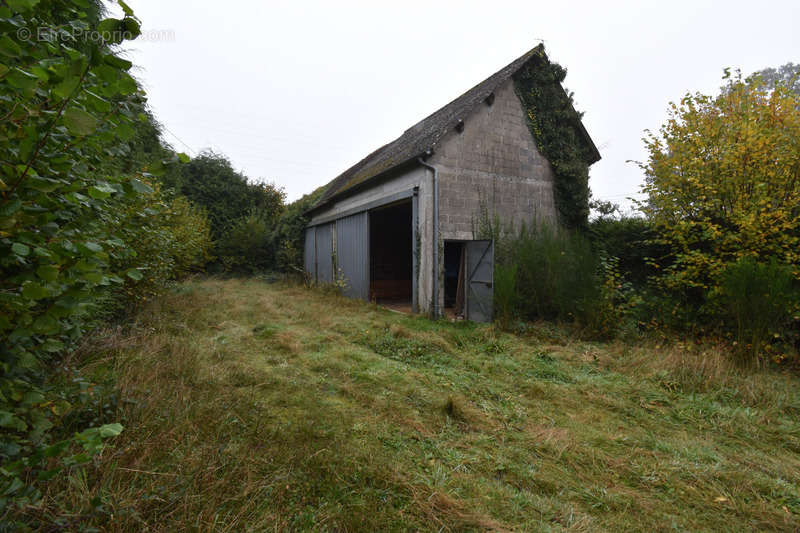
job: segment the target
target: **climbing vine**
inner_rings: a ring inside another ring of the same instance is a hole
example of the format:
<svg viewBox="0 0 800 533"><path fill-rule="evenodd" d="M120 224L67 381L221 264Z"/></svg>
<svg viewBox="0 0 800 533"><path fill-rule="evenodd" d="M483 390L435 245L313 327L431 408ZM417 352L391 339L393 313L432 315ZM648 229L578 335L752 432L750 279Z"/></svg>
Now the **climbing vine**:
<svg viewBox="0 0 800 533"><path fill-rule="evenodd" d="M584 229L588 223L590 190L588 185L589 165L592 155L592 149L581 136L579 121L583 115L574 110L572 95L565 92L561 85L566 75L566 70L556 63L551 63L541 49L514 77L516 91L527 113L528 125L540 150L550 163L555 175L554 199L562 222L567 228Z"/></svg>

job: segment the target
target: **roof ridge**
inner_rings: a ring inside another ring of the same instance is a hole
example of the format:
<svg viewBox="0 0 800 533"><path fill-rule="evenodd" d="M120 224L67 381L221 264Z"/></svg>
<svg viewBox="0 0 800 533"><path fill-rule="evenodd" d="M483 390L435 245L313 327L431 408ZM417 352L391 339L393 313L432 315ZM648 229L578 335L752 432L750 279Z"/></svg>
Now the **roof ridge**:
<svg viewBox="0 0 800 533"><path fill-rule="evenodd" d="M544 53L544 47L542 43L540 43L530 50L493 74L464 92L447 104L437 109L404 131L409 131L446 108L452 103L464 97L469 93L476 89L481 85L487 82L496 75L525 58L525 61L516 68L509 75L509 77L522 68L539 48ZM508 79L507 78L498 81L497 86ZM497 85L493 88L496 89ZM472 111L473 107L469 110Z"/></svg>
<svg viewBox="0 0 800 533"><path fill-rule="evenodd" d="M327 203L338 195L395 167L418 157L433 147L454 124L449 123L454 120L464 120L473 112L478 104L521 69L538 53L547 60L543 43L540 43L504 67L414 124L403 132L400 136L376 149L332 180L318 202L311 211Z"/></svg>

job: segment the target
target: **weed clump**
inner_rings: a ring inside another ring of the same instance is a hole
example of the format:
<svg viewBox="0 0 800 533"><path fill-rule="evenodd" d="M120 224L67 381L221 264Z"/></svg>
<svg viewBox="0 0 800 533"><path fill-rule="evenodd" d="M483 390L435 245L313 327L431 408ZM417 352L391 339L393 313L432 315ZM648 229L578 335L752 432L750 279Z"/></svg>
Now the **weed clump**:
<svg viewBox="0 0 800 533"><path fill-rule="evenodd" d="M465 422L467 421L467 419L463 409L458 400L453 397L454 396L449 396L446 401L443 409L447 416L452 418L458 421Z"/></svg>
<svg viewBox="0 0 800 533"><path fill-rule="evenodd" d="M790 326L793 320L792 307L797 305L797 295L791 268L773 261L769 263L759 263L751 257L741 259L728 267L722 275L718 300L722 308L721 313L729 330L735 335L737 361L748 366L759 365L762 361L765 346L769 347L770 340L781 339L781 333L791 331Z"/></svg>
<svg viewBox="0 0 800 533"><path fill-rule="evenodd" d="M515 232L510 228L501 232L496 223L484 220L481 224L490 237L497 242L497 265L495 270L494 301L498 323L504 331L518 329L521 321L547 320L578 325L584 335L594 338L610 338L616 335L630 306L630 284L624 283L620 274L618 260L601 252L584 234L540 223L529 229L524 226Z"/></svg>
<svg viewBox="0 0 800 533"><path fill-rule="evenodd" d="M253 328L252 332L255 337L265 339L269 339L275 337L279 330L277 326L269 324L259 324Z"/></svg>
<svg viewBox="0 0 800 533"><path fill-rule="evenodd" d="M388 327L385 332L372 336L366 336L361 343L379 355L398 361L409 363L432 363L447 354L442 346L434 342L413 337L395 335ZM397 332L406 335L407 332Z"/></svg>
<svg viewBox="0 0 800 533"><path fill-rule="evenodd" d="M467 429L486 430L492 427L484 413L475 407L465 398L459 395L449 395L443 405L442 410L447 418L458 425L462 429Z"/></svg>

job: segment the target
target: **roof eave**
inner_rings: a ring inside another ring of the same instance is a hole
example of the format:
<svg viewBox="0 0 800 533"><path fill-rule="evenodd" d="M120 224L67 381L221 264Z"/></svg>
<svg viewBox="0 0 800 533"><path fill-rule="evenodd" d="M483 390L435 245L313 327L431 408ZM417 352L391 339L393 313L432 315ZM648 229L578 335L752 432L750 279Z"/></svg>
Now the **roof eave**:
<svg viewBox="0 0 800 533"><path fill-rule="evenodd" d="M431 153L431 150L427 150L419 154L415 155L392 166L352 186L335 193L330 197L308 209L303 215L310 216L317 211L339 200L371 187L375 185L375 182L388 177L399 169L413 165L418 165L418 159Z"/></svg>
<svg viewBox="0 0 800 533"><path fill-rule="evenodd" d="M582 121L578 121L580 132L588 146L590 154L587 162L589 166L601 160L601 155L599 151L591 137L585 127Z"/></svg>
<svg viewBox="0 0 800 533"><path fill-rule="evenodd" d="M599 151L584 125L582 120L578 118L577 123L580 133L588 147L590 153L587 162L590 166L599 161L601 158ZM535 49L548 64L551 62L544 48L543 44L539 44ZM559 84L565 96L569 99L569 95L562 85ZM575 111L574 106L570 103L571 108Z"/></svg>

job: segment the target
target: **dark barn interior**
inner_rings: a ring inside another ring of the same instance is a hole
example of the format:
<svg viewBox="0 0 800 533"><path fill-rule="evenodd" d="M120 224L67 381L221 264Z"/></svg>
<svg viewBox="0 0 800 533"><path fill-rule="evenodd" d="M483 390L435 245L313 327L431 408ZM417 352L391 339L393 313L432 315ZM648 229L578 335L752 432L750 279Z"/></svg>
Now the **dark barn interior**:
<svg viewBox="0 0 800 533"><path fill-rule="evenodd" d="M400 203L370 211L369 227L370 239L370 300L381 303L410 304L412 297L413 256L412 251L412 201L405 201Z"/></svg>
<svg viewBox="0 0 800 533"><path fill-rule="evenodd" d="M444 296L445 312L450 318L464 315L464 285L465 267L464 246L463 242L449 241L444 242Z"/></svg>

